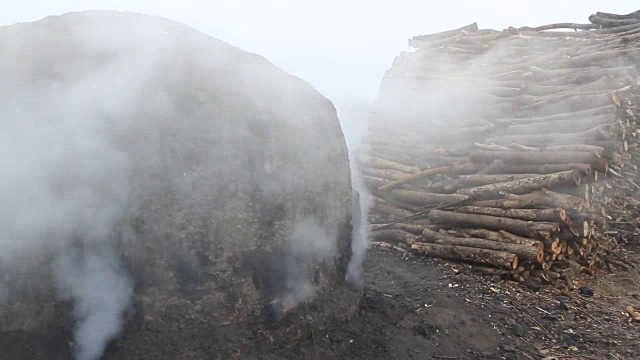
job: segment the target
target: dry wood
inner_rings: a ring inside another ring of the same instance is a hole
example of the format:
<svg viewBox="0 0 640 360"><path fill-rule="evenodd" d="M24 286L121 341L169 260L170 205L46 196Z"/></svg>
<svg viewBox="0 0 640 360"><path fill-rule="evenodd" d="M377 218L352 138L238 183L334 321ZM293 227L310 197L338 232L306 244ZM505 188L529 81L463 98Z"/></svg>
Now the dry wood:
<svg viewBox="0 0 640 360"><path fill-rule="evenodd" d="M455 194L440 194L424 192L410 191L411 190L393 189L388 196L395 200L413 205L422 206L449 204L455 204L467 200L469 197L465 195Z"/></svg>
<svg viewBox="0 0 640 360"><path fill-rule="evenodd" d="M463 32L476 32L479 30L478 26L476 22L475 22L456 29L448 30L437 33L432 34L415 36L410 39L409 46L414 47L418 47L421 45L433 40L439 40L446 39L457 36Z"/></svg>
<svg viewBox="0 0 640 360"><path fill-rule="evenodd" d="M562 164L573 163L596 164L600 163L600 159L594 152L568 151L495 151L477 150L469 155L470 161L477 163L488 163L497 159L503 160L506 164L510 163L527 164Z"/></svg>
<svg viewBox="0 0 640 360"><path fill-rule="evenodd" d="M489 184L509 181L537 176L539 174L497 174L491 175L476 174L472 175L461 175L456 179L440 181L440 182L430 184L429 187L432 191L447 193L455 192L459 189L484 185Z"/></svg>
<svg viewBox="0 0 640 360"><path fill-rule="evenodd" d="M390 205L386 202L375 197L371 209L374 213L383 214L392 218L404 218L412 215L413 213L410 211L402 209L399 209L395 207Z"/></svg>
<svg viewBox="0 0 640 360"><path fill-rule="evenodd" d="M457 212L472 214L487 215L517 219L528 221L543 222L566 222L568 219L568 215L564 209L556 209L552 208L546 209L511 209L471 206L465 206L454 210Z"/></svg>
<svg viewBox="0 0 640 360"><path fill-rule="evenodd" d="M514 234L535 239L543 240L551 237L553 233L557 232L559 228L558 224L543 222L529 222L521 220L485 215L468 214L437 210L432 210L429 214L429 220L435 224L439 224L464 228L483 228L496 231L504 230Z"/></svg>
<svg viewBox="0 0 640 360"><path fill-rule="evenodd" d="M439 229L434 226L414 224L400 223L396 223L398 224L393 224L390 228L392 229L397 229L417 235L421 235L425 228L430 228L436 231ZM380 225L372 225L368 228L370 232L379 231L384 229L377 229ZM384 228L388 228L390 227L386 227Z"/></svg>
<svg viewBox="0 0 640 360"><path fill-rule="evenodd" d="M596 15L589 16L589 21L600 26L610 28L614 27L618 27L632 25L637 25L640 21L636 18L617 18L619 19L606 18Z"/></svg>
<svg viewBox="0 0 640 360"><path fill-rule="evenodd" d="M396 245L385 242L378 241L374 241L370 243L370 246L383 250L394 250L402 253L406 253L409 249L404 248L400 245Z"/></svg>
<svg viewBox="0 0 640 360"><path fill-rule="evenodd" d="M415 243L411 248L412 251L426 256L450 260L493 266L500 268L511 269L517 268L518 262L518 256L507 252L476 248L435 244L419 243Z"/></svg>
<svg viewBox="0 0 640 360"><path fill-rule="evenodd" d="M407 184L426 177L435 175L444 174L454 175L462 173L469 172L477 171L480 167L476 164L466 163L468 164L463 164L447 166L435 168L424 170L416 174L410 175L398 180L385 185L379 188L381 191L390 190L398 187L402 185Z"/></svg>
<svg viewBox="0 0 640 360"><path fill-rule="evenodd" d="M408 174L399 171L387 169L379 169L368 167L362 169L363 174L372 177L385 179L389 180L394 181L401 179L407 176Z"/></svg>
<svg viewBox="0 0 640 360"><path fill-rule="evenodd" d="M509 252L518 255L518 258L522 260L526 259L531 261L542 262L544 255L543 248L541 243L524 245L478 238L457 237L426 229L422 233L422 238L430 243L443 245L460 246Z"/></svg>
<svg viewBox="0 0 640 360"><path fill-rule="evenodd" d="M416 235L410 233L399 229L388 229L371 232L369 235L370 241L380 241L402 243L409 245L409 246L420 240L420 237Z"/></svg>
<svg viewBox="0 0 640 360"><path fill-rule="evenodd" d="M591 165L587 164L576 164L572 163L566 164L546 164L542 165L528 164L523 164L511 163L507 164L501 160L497 160L492 163L492 168L485 168L484 174L495 174L501 172L513 174L533 173L534 174L547 174L573 170L577 171L583 174L587 174L591 173L592 169Z"/></svg>
<svg viewBox="0 0 640 360"><path fill-rule="evenodd" d="M528 194L516 195L507 194L504 199L477 201L469 204L473 206L486 207L508 208L512 209L517 208L525 209L530 208L546 208L550 207L555 208L563 208L567 209L578 208L584 203L583 199L573 196L555 192L546 189L542 189Z"/></svg>
<svg viewBox="0 0 640 360"><path fill-rule="evenodd" d="M612 123L614 118L609 117L595 116L590 118L585 118L578 120L573 119L569 120L559 120L552 123L532 123L516 125L510 125L507 130L507 135L538 134L553 133L575 133L581 131L586 131L600 125Z"/></svg>
<svg viewBox="0 0 640 360"><path fill-rule="evenodd" d="M407 174L418 172L420 169L414 166L403 164L393 161L377 157L360 155L359 159L362 164L369 167L394 170Z"/></svg>
<svg viewBox="0 0 640 360"><path fill-rule="evenodd" d="M619 20L632 19L638 20L637 24L640 25L640 10L639 10L626 14L617 14L602 12L596 12L595 16L596 16L600 17L598 18Z"/></svg>
<svg viewBox="0 0 640 360"><path fill-rule="evenodd" d="M522 179L499 183L484 185L472 188L458 190L457 193L464 195L474 199L485 199L498 196L504 193L519 195L528 193L542 188L549 189L559 185L572 183L579 184L581 180L581 176L579 172L574 170L550 174L546 174Z"/></svg>

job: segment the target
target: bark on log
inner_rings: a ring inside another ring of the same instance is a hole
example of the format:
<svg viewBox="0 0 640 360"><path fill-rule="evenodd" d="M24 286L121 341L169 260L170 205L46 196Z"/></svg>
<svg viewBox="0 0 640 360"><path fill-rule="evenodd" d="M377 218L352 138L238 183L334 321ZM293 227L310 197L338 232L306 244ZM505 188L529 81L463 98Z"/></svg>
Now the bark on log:
<svg viewBox="0 0 640 360"><path fill-rule="evenodd" d="M520 260L527 260L542 263L544 255L542 243L525 245L495 241L479 238L474 238L456 237L426 229L422 232L422 238L427 242L436 244L454 246L459 246L500 251L505 251L517 255Z"/></svg>
<svg viewBox="0 0 640 360"><path fill-rule="evenodd" d="M506 164L501 159L493 162L502 166L495 165L490 170L488 166L486 169L485 174L497 174L501 173L520 174L524 173L543 174L547 174L573 170L575 170L581 173L588 174L592 172L591 165L587 164L550 164L540 165L520 164L512 163Z"/></svg>
<svg viewBox="0 0 640 360"><path fill-rule="evenodd" d="M533 173L531 174L505 174L485 175L481 174L469 175L461 175L456 179L435 183L430 185L429 188L439 192L449 193L457 191L459 189L473 187L490 184L515 180L527 178L539 175Z"/></svg>
<svg viewBox="0 0 640 360"><path fill-rule="evenodd" d="M542 240L550 238L556 232L560 230L558 224L543 222L531 222L515 219L483 215L467 214L437 210L431 210L428 219L435 224L440 224L450 226L455 226L465 228L483 228L496 231L503 230L521 236Z"/></svg>
<svg viewBox="0 0 640 360"><path fill-rule="evenodd" d="M499 145L508 145L514 143L529 146L571 145L585 143L585 140L597 140L585 133L574 133L570 134L560 133L554 133L552 134L540 134L518 135L504 135L489 137L484 141L488 143L495 143Z"/></svg>
<svg viewBox="0 0 640 360"><path fill-rule="evenodd" d="M620 20L629 19L633 19L640 20L640 10L639 10L626 14L617 14L602 12L596 12L596 14L595 15L601 18L608 19Z"/></svg>
<svg viewBox="0 0 640 360"><path fill-rule="evenodd" d="M597 155L592 152L564 151L497 151L477 150L469 155L469 160L475 163L489 163L497 159L502 159L505 163L530 164L562 164L573 163L598 164L601 160Z"/></svg>
<svg viewBox="0 0 640 360"><path fill-rule="evenodd" d="M514 254L506 252L483 249L458 246L452 246L435 244L415 243L411 248L413 252L427 256L449 260L492 266L507 269L515 269L518 265L518 256Z"/></svg>
<svg viewBox="0 0 640 360"><path fill-rule="evenodd" d="M375 197L373 203L371 211L377 214L383 214L392 218L404 218L412 215L413 212L406 210L397 208L388 204L386 202L376 198Z"/></svg>
<svg viewBox="0 0 640 360"><path fill-rule="evenodd" d="M588 19L591 23L596 24L603 27L609 28L625 26L638 24L640 21L636 18L613 19L609 18L604 18L600 16L596 15L591 15Z"/></svg>
<svg viewBox="0 0 640 360"><path fill-rule="evenodd" d="M597 126L614 122L613 114L609 116L600 116L585 118L578 120L573 119L569 120L559 120L552 123L534 123L515 125L510 125L507 130L507 135L537 134L552 133L574 133L589 130Z"/></svg>
<svg viewBox="0 0 640 360"><path fill-rule="evenodd" d="M419 47L429 43L429 41L446 39L460 35L463 32L476 32L479 30L478 26L476 22L475 22L456 29L448 30L437 33L416 36L412 37L409 41L409 47Z"/></svg>
<svg viewBox="0 0 640 360"><path fill-rule="evenodd" d="M455 194L441 194L395 189L388 195L395 200L413 205L422 206L435 205L452 204L461 202L467 200L469 197L465 195Z"/></svg>
<svg viewBox="0 0 640 360"><path fill-rule="evenodd" d="M477 201L470 204L471 206L505 208L510 209L518 208L525 209L555 208L574 209L582 207L584 203L583 199L573 196L551 191L546 189L542 189L528 194L518 195L505 195L504 199Z"/></svg>
<svg viewBox="0 0 640 360"><path fill-rule="evenodd" d="M516 219L528 221L541 222L552 222L565 223L569 220L567 213L564 209L557 209L553 208L547 209L511 209L470 206L465 206L457 209L454 211L469 214L486 215Z"/></svg>
<svg viewBox="0 0 640 360"><path fill-rule="evenodd" d="M487 199L492 197L499 196L504 193L519 195L543 188L550 189L556 186L566 184L580 184L581 178L581 174L574 170L550 174L540 175L528 178L499 183L484 185L472 188L458 190L457 193L476 199Z"/></svg>
<svg viewBox="0 0 640 360"><path fill-rule="evenodd" d="M401 179L407 176L408 174L399 171L387 169L378 169L369 167L365 167L361 170L363 174L368 176L385 179L389 180L394 181Z"/></svg>
<svg viewBox="0 0 640 360"><path fill-rule="evenodd" d="M382 191L389 190L398 187L402 185L407 184L420 179L430 176L442 174L456 175L462 173L478 171L480 167L476 164L467 163L465 164L454 165L435 168L424 170L416 174L410 175L398 180L383 186L378 189Z"/></svg>
<svg viewBox="0 0 640 360"><path fill-rule="evenodd" d="M360 163L368 167L383 169L388 169L398 171L407 174L417 173L420 169L414 166L403 164L393 161L382 158L371 156L360 155L358 159L359 159Z"/></svg>
<svg viewBox="0 0 640 360"><path fill-rule="evenodd" d="M405 231L398 229L386 229L384 230L374 231L369 234L370 241L382 241L391 242L402 243L406 244L410 246L416 242L420 240L420 236L415 235Z"/></svg>
<svg viewBox="0 0 640 360"><path fill-rule="evenodd" d="M552 24L549 24L536 27L522 27L517 29L520 31L526 31L537 32L549 30L560 29L586 30L598 29L598 25L594 24L587 24L565 23L556 23Z"/></svg>

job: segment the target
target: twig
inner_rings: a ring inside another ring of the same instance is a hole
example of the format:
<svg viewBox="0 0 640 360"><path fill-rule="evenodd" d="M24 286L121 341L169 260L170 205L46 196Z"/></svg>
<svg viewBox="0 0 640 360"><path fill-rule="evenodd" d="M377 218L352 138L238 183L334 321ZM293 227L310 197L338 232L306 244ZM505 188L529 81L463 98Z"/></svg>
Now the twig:
<svg viewBox="0 0 640 360"><path fill-rule="evenodd" d="M436 355L432 355L432 358L439 359L461 359L461 357L459 356L452 356Z"/></svg>

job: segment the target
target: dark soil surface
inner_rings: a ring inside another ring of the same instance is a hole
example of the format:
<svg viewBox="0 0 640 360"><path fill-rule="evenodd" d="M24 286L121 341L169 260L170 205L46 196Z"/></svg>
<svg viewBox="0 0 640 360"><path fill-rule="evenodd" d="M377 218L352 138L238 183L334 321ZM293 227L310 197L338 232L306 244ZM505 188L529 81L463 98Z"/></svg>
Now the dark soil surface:
<svg viewBox="0 0 640 360"><path fill-rule="evenodd" d="M365 277L366 285L359 302L349 320L323 315L321 303L309 304L278 323L259 321L253 323L223 324L205 316L190 322L180 318L180 308L167 311L166 318L176 326L157 327L152 318L127 330L121 339L110 345L105 358L112 359L424 359L631 359L640 357L640 345L637 326L624 310L629 306L640 308L640 291L636 269L588 278L577 278L576 284L582 291L548 285L542 288L529 288L524 285L473 273L470 267L380 250L371 250L368 254ZM35 338L18 334L0 339L2 359L70 359L70 333ZM629 251L627 260L633 261L637 256Z"/></svg>

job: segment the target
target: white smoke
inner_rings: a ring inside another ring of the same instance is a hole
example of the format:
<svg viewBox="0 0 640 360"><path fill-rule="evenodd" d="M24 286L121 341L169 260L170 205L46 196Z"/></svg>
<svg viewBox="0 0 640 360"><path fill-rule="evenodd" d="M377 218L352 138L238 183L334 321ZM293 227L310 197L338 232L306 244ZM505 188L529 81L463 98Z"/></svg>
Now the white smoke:
<svg viewBox="0 0 640 360"><path fill-rule="evenodd" d="M108 344L122 328L123 314L130 304L133 294L133 283L122 267L117 250L114 228L128 218L135 207L136 194L129 186L132 169L131 161L109 135L129 125L122 121L135 121L132 115L142 90L153 72L165 44L162 40L148 40L144 47L132 51L125 42L114 39L135 38L134 34L118 33L118 26L110 26L101 31L95 29L75 32L72 44L65 38L29 38L30 31L14 27L1 30L14 33L9 39L23 39L9 44L6 53L27 54L22 62L11 69L0 70L0 78L13 80L0 85L0 141L6 146L2 157L0 202L4 216L0 216L0 228L4 229L0 242L0 263L7 272L26 274L43 266L52 265L56 289L60 299L72 301L76 323L74 334L77 360L98 360ZM86 53L97 54L99 50L123 55L116 58L83 57ZM0 302L11 298L11 286L0 288ZM65 56L76 57L72 65L65 60ZM67 54L80 49L80 54Z"/></svg>
<svg viewBox="0 0 640 360"><path fill-rule="evenodd" d="M108 248L104 248L99 253L85 254L78 252L67 251L58 258L55 267L55 274L61 297L74 300L74 314L76 318L76 343L75 354L77 360L95 360L100 358L108 342L118 334L121 328L124 314L133 295L133 285L126 273L124 273L116 255Z"/></svg>
<svg viewBox="0 0 640 360"><path fill-rule="evenodd" d="M352 200L353 209L352 214L352 256L347 271L346 279L348 283L358 286L362 284L363 264L368 246L367 220L372 198L365 186L357 159L359 154L366 152L366 142L368 131L368 110L370 105L367 101L354 99L335 102L345 138L348 146L352 179L352 186L354 193Z"/></svg>

